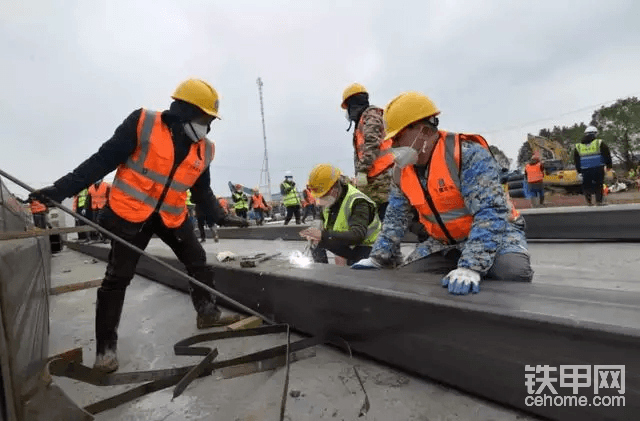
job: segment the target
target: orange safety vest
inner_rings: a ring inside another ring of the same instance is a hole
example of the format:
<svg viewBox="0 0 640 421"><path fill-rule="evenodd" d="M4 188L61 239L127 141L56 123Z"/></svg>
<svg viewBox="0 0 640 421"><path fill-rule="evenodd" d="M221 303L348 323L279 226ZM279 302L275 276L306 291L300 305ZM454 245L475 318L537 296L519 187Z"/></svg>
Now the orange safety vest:
<svg viewBox="0 0 640 421"><path fill-rule="evenodd" d="M47 211L47 207L43 204L40 202L36 200L32 200L30 203L30 210L32 214L34 214L43 213Z"/></svg>
<svg viewBox="0 0 640 421"><path fill-rule="evenodd" d="M481 135L448 133L444 131L439 131L440 137L434 149L427 175L427 190L423 188L413 166L407 166L401 171L400 187L412 205L418 212L420 221L424 226L429 235L435 239L449 244L453 244L463 241L467 238L473 223L473 216L466 207L461 191L460 173L461 169L461 145L462 141L476 142L488 150L489 146ZM509 202L511 212L509 220L515 220L520 214Z"/></svg>
<svg viewBox="0 0 640 421"><path fill-rule="evenodd" d="M381 153L374 161L367 173L368 177L374 177L378 175L388 168L393 164L393 155L389 153L392 145L392 139L383 140L379 145L379 149ZM363 150L365 141L364 134L362 128L363 124L364 112L358 123L354 132L354 146L358 159L361 160L364 154ZM375 110L380 112L383 110L377 109Z"/></svg>
<svg viewBox="0 0 640 421"><path fill-rule="evenodd" d="M542 170L542 164L539 162L535 164L526 164L525 171L527 175L527 183L538 183L544 181L544 174Z"/></svg>
<svg viewBox="0 0 640 421"><path fill-rule="evenodd" d="M95 188L95 184L91 185L88 189L88 193L91 197L91 208L94 210L98 210L103 208L106 206L107 200L108 184L105 182L101 182L98 188Z"/></svg>
<svg viewBox="0 0 640 421"><path fill-rule="evenodd" d="M304 196L303 207L309 206L311 205L315 205L315 199L310 189L309 188L305 188L303 196Z"/></svg>
<svg viewBox="0 0 640 421"><path fill-rule="evenodd" d="M253 209L260 209L267 210L267 208L264 203L264 200L262 194L259 194L255 195L255 193L252 197L252 201Z"/></svg>
<svg viewBox="0 0 640 421"><path fill-rule="evenodd" d="M169 127L162 122L161 113L143 109L137 127L137 146L133 153L124 164L119 165L109 196L109 205L114 212L127 221L136 223L146 221L154 211L158 211L165 226L169 228L178 228L185 220L188 213L186 204L187 192L208 167L214 156L215 148L213 143L205 139L192 144L186 157L179 165L172 176L170 176L174 162L174 145Z"/></svg>
<svg viewBox="0 0 640 421"><path fill-rule="evenodd" d="M223 209L226 215L227 212L228 214L228 203L226 199L222 198L218 199L219 204Z"/></svg>

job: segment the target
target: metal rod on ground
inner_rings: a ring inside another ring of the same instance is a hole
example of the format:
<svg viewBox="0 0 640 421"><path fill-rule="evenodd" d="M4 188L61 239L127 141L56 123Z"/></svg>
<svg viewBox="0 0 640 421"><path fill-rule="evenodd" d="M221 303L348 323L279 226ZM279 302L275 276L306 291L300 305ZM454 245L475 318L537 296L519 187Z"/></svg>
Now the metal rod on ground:
<svg viewBox="0 0 640 421"><path fill-rule="evenodd" d="M119 242L140 254L148 258L174 273L217 296L250 314L260 318L269 324L276 324L274 321L246 306L219 292L158 258L148 253L114 234L92 221L66 207L61 204L49 199L53 205L77 219L78 219L115 241ZM31 193L36 190L0 169L0 174L14 183Z"/></svg>

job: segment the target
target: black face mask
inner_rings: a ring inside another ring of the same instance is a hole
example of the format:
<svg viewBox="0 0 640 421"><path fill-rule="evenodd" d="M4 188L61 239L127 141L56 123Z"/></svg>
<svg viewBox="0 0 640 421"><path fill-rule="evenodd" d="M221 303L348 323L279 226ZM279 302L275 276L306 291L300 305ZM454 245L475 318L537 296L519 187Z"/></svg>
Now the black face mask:
<svg viewBox="0 0 640 421"><path fill-rule="evenodd" d="M364 93L354 95L348 99L346 103L347 107L347 111L349 118L349 120L357 123L360 117L365 110L369 107L368 94Z"/></svg>

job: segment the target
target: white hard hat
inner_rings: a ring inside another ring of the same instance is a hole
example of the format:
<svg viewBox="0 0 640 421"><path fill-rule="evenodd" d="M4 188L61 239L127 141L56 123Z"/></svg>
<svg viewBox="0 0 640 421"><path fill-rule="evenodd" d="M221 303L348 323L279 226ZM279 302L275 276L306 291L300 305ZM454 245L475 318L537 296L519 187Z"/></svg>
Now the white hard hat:
<svg viewBox="0 0 640 421"><path fill-rule="evenodd" d="M290 171L286 171L285 173L285 177L292 177L292 172Z"/></svg>
<svg viewBox="0 0 640 421"><path fill-rule="evenodd" d="M597 128L591 125L585 129L585 134L590 133L597 133Z"/></svg>

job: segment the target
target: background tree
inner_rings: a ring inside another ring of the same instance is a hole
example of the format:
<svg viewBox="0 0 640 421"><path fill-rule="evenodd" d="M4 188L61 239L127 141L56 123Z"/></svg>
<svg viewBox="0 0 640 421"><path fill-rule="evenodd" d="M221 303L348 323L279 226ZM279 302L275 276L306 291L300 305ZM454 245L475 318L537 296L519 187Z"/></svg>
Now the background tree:
<svg viewBox="0 0 640 421"><path fill-rule="evenodd" d="M631 98L620 99L610 106L602 107L594 112L592 116L592 124L596 126L599 130L598 137L602 138L609 147L614 159L622 162L625 170L629 170L633 166L634 155L640 151L640 102L637 97L629 97Z"/></svg>
<svg viewBox="0 0 640 421"><path fill-rule="evenodd" d="M512 160L507 157L505 153L496 146L494 145L490 145L490 151L492 152L498 163L502 168L510 168L512 161Z"/></svg>

